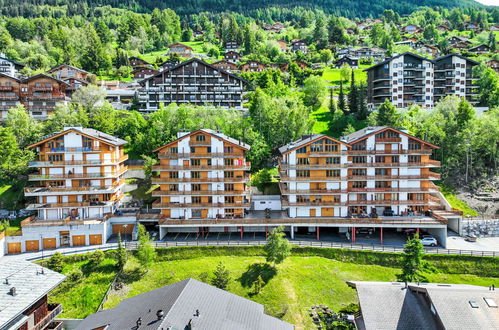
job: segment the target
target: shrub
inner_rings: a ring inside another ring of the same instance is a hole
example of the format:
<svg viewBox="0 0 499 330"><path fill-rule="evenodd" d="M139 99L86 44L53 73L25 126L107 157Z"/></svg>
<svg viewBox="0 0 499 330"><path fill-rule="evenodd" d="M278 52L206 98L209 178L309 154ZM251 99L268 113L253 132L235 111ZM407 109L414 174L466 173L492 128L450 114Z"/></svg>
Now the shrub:
<svg viewBox="0 0 499 330"><path fill-rule="evenodd" d="M230 273L228 269L220 262L214 272L214 277L212 280L212 285L213 285L218 288L223 290L227 289L227 287L230 281Z"/></svg>
<svg viewBox="0 0 499 330"><path fill-rule="evenodd" d="M92 253L91 253L88 260L92 265L97 266L104 260L105 256L104 252L100 250L96 250Z"/></svg>
<svg viewBox="0 0 499 330"><path fill-rule="evenodd" d="M63 269L65 264L64 259L62 254L58 252L57 252L51 256L48 260L46 264L47 267L52 270L60 273Z"/></svg>

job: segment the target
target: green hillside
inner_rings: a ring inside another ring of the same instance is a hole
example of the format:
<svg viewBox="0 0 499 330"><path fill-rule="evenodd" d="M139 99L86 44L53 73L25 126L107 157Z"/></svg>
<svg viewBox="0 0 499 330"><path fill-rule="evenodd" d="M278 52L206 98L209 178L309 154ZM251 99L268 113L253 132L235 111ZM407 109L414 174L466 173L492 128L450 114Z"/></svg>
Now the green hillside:
<svg viewBox="0 0 499 330"><path fill-rule="evenodd" d="M149 12L156 8L162 9L171 8L181 15L195 14L204 11L214 12L227 11L233 11L247 14L252 13L264 19L266 15L262 9L273 7L286 8L303 7L309 9L321 9L326 12L352 18L359 17L377 17L386 9L392 9L400 14L407 14L415 10L419 7L437 7L452 8L456 7L481 6L478 2L471 0L419 0L415 1L381 0L373 2L368 0L290 0L254 0L250 1L244 0L15 0L0 0L0 13L7 16L45 16L49 14L55 16L63 14L87 14L90 8L108 5L112 7L128 9L138 12Z"/></svg>

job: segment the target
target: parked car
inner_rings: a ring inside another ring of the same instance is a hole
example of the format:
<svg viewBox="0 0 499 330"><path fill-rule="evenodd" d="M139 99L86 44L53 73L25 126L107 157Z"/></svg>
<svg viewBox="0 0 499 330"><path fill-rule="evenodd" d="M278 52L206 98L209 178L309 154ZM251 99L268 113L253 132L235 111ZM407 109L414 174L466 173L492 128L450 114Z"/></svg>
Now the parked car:
<svg viewBox="0 0 499 330"><path fill-rule="evenodd" d="M361 234L361 235L363 234L369 236L373 234L374 232L375 231L371 228L357 228L356 230L356 234Z"/></svg>
<svg viewBox="0 0 499 330"><path fill-rule="evenodd" d="M434 247L438 245L438 243L437 239L431 236L426 236L421 239L421 243L425 246L430 246Z"/></svg>
<svg viewBox="0 0 499 330"><path fill-rule="evenodd" d="M410 237L416 234L417 232L417 230L415 229L405 229L404 232L405 235L409 237Z"/></svg>

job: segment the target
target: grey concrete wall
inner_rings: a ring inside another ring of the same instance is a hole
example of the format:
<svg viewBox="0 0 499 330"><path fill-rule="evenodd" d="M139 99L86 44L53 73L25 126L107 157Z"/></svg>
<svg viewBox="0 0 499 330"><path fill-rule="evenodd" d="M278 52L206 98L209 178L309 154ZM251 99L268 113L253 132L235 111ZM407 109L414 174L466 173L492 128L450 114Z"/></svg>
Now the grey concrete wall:
<svg viewBox="0 0 499 330"><path fill-rule="evenodd" d="M446 248L447 238L447 228L429 228L425 230L428 232L436 238L441 246L444 248Z"/></svg>
<svg viewBox="0 0 499 330"><path fill-rule="evenodd" d="M124 178L126 179L133 178L145 179L145 174L143 169L128 169L128 171L124 174Z"/></svg>

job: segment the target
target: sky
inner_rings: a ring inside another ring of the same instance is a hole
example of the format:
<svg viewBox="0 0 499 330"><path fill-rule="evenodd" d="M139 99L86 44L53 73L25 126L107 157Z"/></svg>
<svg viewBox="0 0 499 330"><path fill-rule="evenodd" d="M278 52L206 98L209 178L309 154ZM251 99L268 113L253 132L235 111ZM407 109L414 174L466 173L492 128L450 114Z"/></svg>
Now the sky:
<svg viewBox="0 0 499 330"><path fill-rule="evenodd" d="M475 0L483 4L488 5L494 5L499 6L499 0Z"/></svg>

